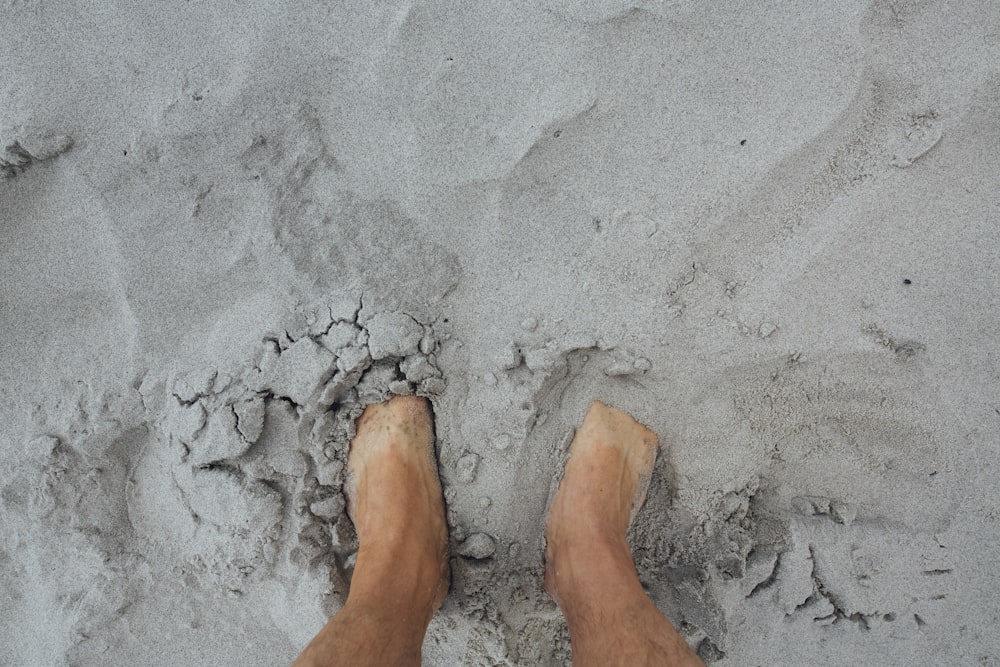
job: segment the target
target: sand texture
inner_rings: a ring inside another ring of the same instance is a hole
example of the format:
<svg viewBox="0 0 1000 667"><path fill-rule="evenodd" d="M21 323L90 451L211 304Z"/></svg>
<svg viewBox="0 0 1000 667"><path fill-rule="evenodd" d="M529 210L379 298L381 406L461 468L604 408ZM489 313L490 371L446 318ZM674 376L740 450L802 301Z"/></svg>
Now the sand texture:
<svg viewBox="0 0 1000 667"><path fill-rule="evenodd" d="M425 642L425 665L565 665L570 661L566 624L541 587L545 510L575 427L594 398L625 409L656 432L662 444L647 499L630 532L640 579L655 602L711 665L1000 665L998 554L1000 531L1000 3L887 0L784 4L635 0L409 3L1 0L0 5L0 654L0 665L271 665L288 664L344 600L358 544L342 497L347 445L362 406L398 393L429 396L436 414L437 448L450 528L453 586Z"/></svg>

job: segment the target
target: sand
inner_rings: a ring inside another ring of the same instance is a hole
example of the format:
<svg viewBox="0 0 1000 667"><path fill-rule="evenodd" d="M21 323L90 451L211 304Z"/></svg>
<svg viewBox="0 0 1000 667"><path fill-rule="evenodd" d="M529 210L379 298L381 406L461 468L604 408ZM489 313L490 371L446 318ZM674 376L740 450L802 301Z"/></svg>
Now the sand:
<svg viewBox="0 0 1000 667"><path fill-rule="evenodd" d="M656 603L711 665L1000 665L996 565L1000 520L996 454L1000 437L1000 138L1000 6L993 2L686 3L677 0L509 3L132 3L3 1L0 45L0 665L270 665L288 663L344 600L357 543L341 495L347 442L362 406L395 393L421 393L433 401L452 546L453 587L426 638L425 665L560 665L569 663L568 631L541 584L545 508L573 431L591 400L601 399L636 414L663 442L647 501L630 534L641 580Z"/></svg>

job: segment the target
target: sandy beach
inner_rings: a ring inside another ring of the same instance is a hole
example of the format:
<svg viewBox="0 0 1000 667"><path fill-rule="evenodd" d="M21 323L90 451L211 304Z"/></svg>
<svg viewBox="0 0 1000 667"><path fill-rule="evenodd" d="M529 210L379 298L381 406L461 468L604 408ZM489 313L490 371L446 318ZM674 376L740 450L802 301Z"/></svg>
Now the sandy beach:
<svg viewBox="0 0 1000 667"><path fill-rule="evenodd" d="M661 446L647 500L628 535L641 582L657 606L710 665L1000 665L996 557L1000 535L1000 10L996 2L691 3L679 0L504 3L49 2L2 0L0 61L0 665L287 665L344 601L358 545L343 496L348 442L363 406L403 393L431 398L450 536L452 587L424 642L424 665L569 665L566 622L542 588L545 517L574 429L594 399L625 409L659 435Z"/></svg>

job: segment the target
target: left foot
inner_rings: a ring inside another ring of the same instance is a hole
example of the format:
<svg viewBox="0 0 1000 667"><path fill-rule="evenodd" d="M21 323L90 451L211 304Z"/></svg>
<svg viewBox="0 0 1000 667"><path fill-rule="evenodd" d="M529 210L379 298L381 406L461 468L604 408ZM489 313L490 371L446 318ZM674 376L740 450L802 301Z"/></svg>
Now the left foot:
<svg viewBox="0 0 1000 667"><path fill-rule="evenodd" d="M356 435L351 443L348 458L349 479L346 490L349 514L355 525L360 547L355 574L356 580L362 569L362 561L376 569L388 568L395 580L382 582L383 587L395 585L406 570L412 568L420 595L426 594L433 611L440 607L447 593L449 583L445 511L434 451L432 412L426 399L414 396L397 396L384 403L368 406L358 421Z"/></svg>

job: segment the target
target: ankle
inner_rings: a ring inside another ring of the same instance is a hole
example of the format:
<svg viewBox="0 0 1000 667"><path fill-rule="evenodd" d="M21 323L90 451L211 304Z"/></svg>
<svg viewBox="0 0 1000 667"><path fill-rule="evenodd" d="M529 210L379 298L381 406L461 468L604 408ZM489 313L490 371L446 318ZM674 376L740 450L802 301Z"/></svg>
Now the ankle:
<svg viewBox="0 0 1000 667"><path fill-rule="evenodd" d="M322 645L317 647L322 657L316 656L314 662L303 662L302 665L339 665L346 664L363 666L386 665L419 665L421 648L430 618L407 608L389 609L381 604L371 604L367 601L349 598L341 609L329 622L314 642L323 639Z"/></svg>
<svg viewBox="0 0 1000 667"><path fill-rule="evenodd" d="M385 509L376 512L368 511L366 515L356 520L355 527L360 546L373 553L401 554L405 557L412 557L411 554L437 554L447 542L447 528L443 517L434 512L429 513L422 511L427 501L417 499L404 505L410 509L409 513L403 513L394 508L392 512ZM439 511L443 516L443 508Z"/></svg>
<svg viewBox="0 0 1000 667"><path fill-rule="evenodd" d="M397 548L389 548L384 542L362 544L358 551L351 583L350 597L371 601L386 597L394 602L420 606L436 597L437 591L446 577L448 562L443 545L436 548L426 545L398 543Z"/></svg>
<svg viewBox="0 0 1000 667"><path fill-rule="evenodd" d="M626 588L640 587L629 547L623 535L594 533L589 539L552 540L547 544L545 585L561 607L591 599L599 600L610 594L616 595Z"/></svg>

